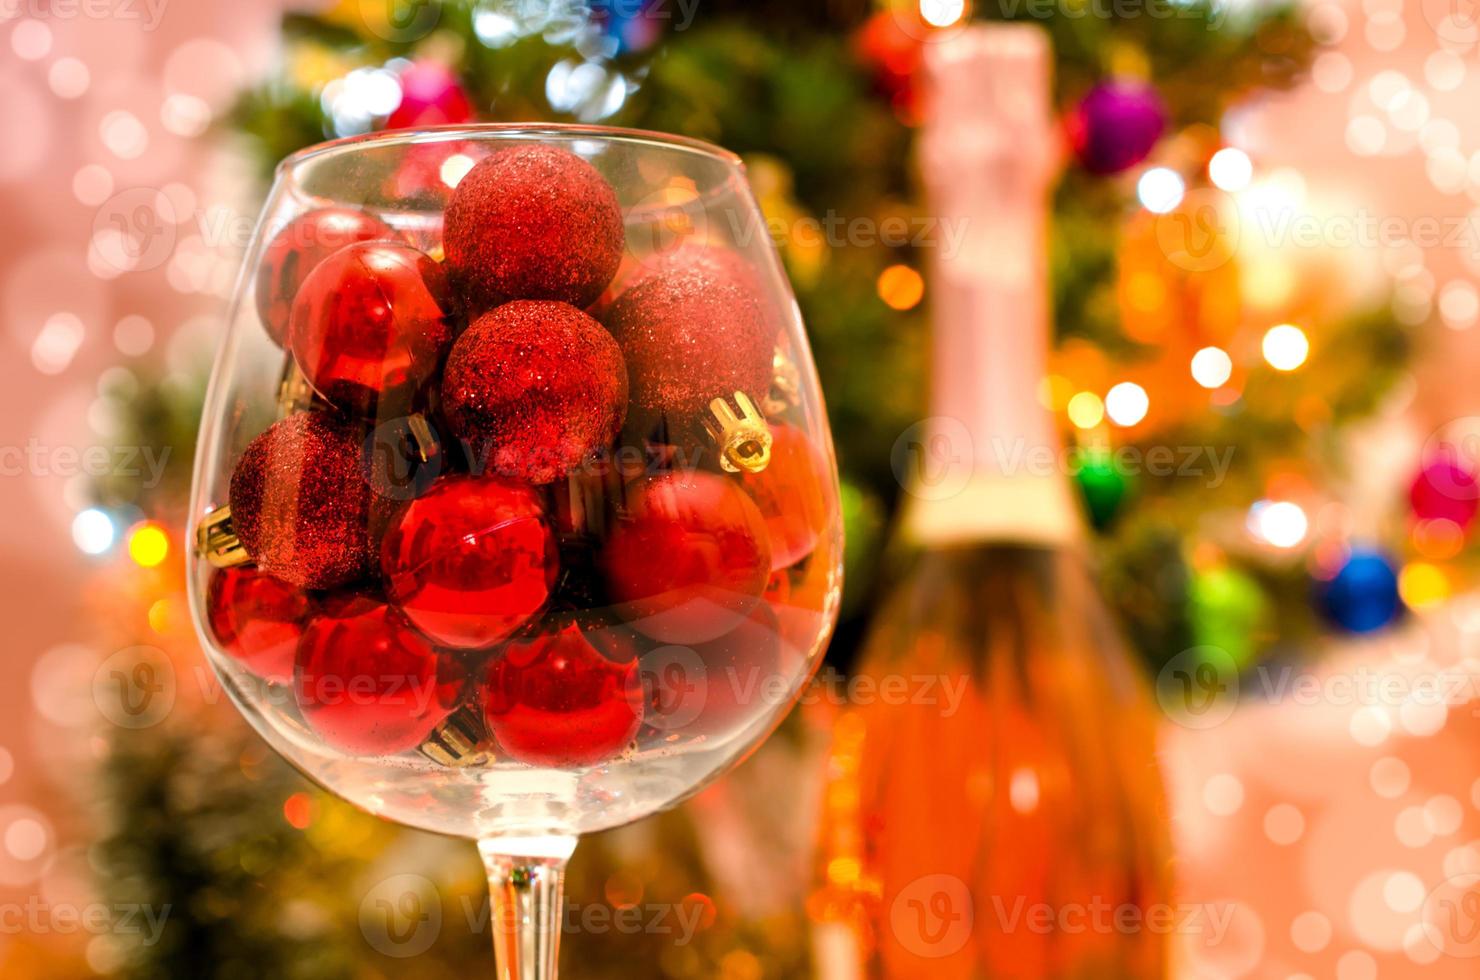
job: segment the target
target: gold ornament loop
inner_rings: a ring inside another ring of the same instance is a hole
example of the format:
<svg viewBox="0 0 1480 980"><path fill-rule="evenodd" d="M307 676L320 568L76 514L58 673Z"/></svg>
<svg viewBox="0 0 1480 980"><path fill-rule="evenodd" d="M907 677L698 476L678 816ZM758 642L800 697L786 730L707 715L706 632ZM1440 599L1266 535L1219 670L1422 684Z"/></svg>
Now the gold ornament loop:
<svg viewBox="0 0 1480 980"><path fill-rule="evenodd" d="M747 394L738 391L733 395L734 407L726 399L717 398L710 402L710 415L704 419L704 426L719 447L721 468L730 473L745 472L755 474L763 471L769 466L773 439L765 418Z"/></svg>
<svg viewBox="0 0 1480 980"><path fill-rule="evenodd" d="M455 713L433 732L418 749L424 756L443 766L451 768L467 768L485 765L491 760L490 753L482 748L485 733L481 724L473 713L465 709Z"/></svg>
<svg viewBox="0 0 1480 980"><path fill-rule="evenodd" d="M233 530L230 507L222 507L207 515L199 524L196 531L196 545L198 553L214 567L222 569L234 567L248 563L252 559Z"/></svg>

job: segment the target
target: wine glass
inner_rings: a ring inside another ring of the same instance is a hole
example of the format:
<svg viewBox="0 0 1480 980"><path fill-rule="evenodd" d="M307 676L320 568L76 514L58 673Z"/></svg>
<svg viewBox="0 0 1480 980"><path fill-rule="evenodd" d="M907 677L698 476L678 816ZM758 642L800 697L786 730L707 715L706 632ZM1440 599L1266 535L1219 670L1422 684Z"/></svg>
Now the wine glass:
<svg viewBox="0 0 1480 980"><path fill-rule="evenodd" d="M210 661L240 711L277 752L329 790L391 821L476 840L488 869L500 977L543 980L556 976L563 871L580 835L628 823L674 805L742 759L773 730L816 669L836 616L841 586L841 517L830 435L798 310L737 156L702 142L650 133L593 127L496 124L369 136L310 147L281 164L249 251L205 405L191 510L197 544L188 562L192 612Z"/></svg>

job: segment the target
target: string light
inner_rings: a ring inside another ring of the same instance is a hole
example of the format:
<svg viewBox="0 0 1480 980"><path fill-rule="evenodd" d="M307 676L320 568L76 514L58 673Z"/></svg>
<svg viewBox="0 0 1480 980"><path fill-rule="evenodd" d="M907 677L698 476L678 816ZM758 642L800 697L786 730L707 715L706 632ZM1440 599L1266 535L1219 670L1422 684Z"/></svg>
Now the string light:
<svg viewBox="0 0 1480 980"><path fill-rule="evenodd" d="M1253 165L1247 154L1236 148L1228 147L1218 151L1211 159L1208 166L1209 177L1215 186L1230 193L1242 190L1251 182L1253 174Z"/></svg>
<svg viewBox="0 0 1480 980"><path fill-rule="evenodd" d="M168 536L164 529L156 522L145 522L132 529L129 534L127 548L131 559L140 566L150 568L158 566L167 558L170 549Z"/></svg>
<svg viewBox="0 0 1480 980"><path fill-rule="evenodd" d="M1305 363L1308 357L1310 348L1308 339L1305 334L1299 327L1289 324L1281 324L1270 329L1263 338L1262 347L1263 356L1270 365L1280 371L1294 371Z"/></svg>
<svg viewBox="0 0 1480 980"><path fill-rule="evenodd" d="M1111 388L1104 401L1105 410L1112 422L1123 427L1130 427L1142 421L1149 412L1149 397L1143 387L1131 382L1123 382Z"/></svg>
<svg viewBox="0 0 1480 980"><path fill-rule="evenodd" d="M913 308L920 303L924 296L925 286L924 279L918 271L906 265L893 265L882 271L877 282L877 291L880 298L894 310L905 311Z"/></svg>
<svg viewBox="0 0 1480 980"><path fill-rule="evenodd" d="M966 5L964 0L920 0L919 7L921 18L932 27L943 28L951 26L962 19L966 11Z"/></svg>
<svg viewBox="0 0 1480 980"><path fill-rule="evenodd" d="M1217 347L1207 347L1198 351L1193 357L1191 363L1191 373L1197 384L1208 389L1217 389L1228 382L1232 374L1232 360L1226 352Z"/></svg>
<svg viewBox="0 0 1480 980"><path fill-rule="evenodd" d="M1248 525L1252 534L1277 548L1286 549L1293 548L1305 540L1309 527L1307 515L1299 505L1293 502L1260 500L1249 509Z"/></svg>
<svg viewBox="0 0 1480 980"><path fill-rule="evenodd" d="M1400 595L1409 607L1419 609L1434 606L1447 600L1452 593L1448 577L1443 568L1428 562L1416 561L1408 564L1400 572L1398 586Z"/></svg>
<svg viewBox="0 0 1480 980"><path fill-rule="evenodd" d="M71 530L74 542L80 550L89 555L100 555L106 552L112 547L116 533L112 520L106 513L96 508L89 508L77 514L73 521Z"/></svg>
<svg viewBox="0 0 1480 980"><path fill-rule="evenodd" d="M1185 194L1185 183L1180 175L1167 167L1153 167L1144 172L1138 181L1137 188L1138 199L1146 209L1154 213L1162 214L1172 211L1182 202Z"/></svg>
<svg viewBox="0 0 1480 980"><path fill-rule="evenodd" d="M1067 412L1071 422L1077 427L1083 429L1093 429L1102 423L1105 413L1105 406L1099 396L1087 391L1081 391L1068 402Z"/></svg>

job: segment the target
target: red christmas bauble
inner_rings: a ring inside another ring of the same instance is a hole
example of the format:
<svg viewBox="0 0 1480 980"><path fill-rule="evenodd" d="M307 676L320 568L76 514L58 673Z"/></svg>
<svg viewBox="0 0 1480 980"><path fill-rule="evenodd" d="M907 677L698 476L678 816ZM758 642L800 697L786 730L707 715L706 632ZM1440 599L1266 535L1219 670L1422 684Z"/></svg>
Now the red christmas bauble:
<svg viewBox="0 0 1480 980"><path fill-rule="evenodd" d="M557 545L537 492L529 486L494 477L481 478L460 475L440 478L427 493L404 508L386 535L381 548L381 565L390 599L418 629L441 645L463 649L485 648L502 641L543 610L551 594L559 568Z"/></svg>
<svg viewBox="0 0 1480 980"><path fill-rule="evenodd" d="M1421 520L1449 520L1462 529L1468 528L1474 520L1480 505L1480 482L1473 471L1459 462L1456 453L1425 462L1410 488L1410 503L1415 516Z"/></svg>
<svg viewBox="0 0 1480 980"><path fill-rule="evenodd" d="M503 150L479 162L460 182L445 213L445 243L448 264L472 305L487 308L501 299L559 300L583 308L594 302L614 277L622 257L625 239L622 214L614 190L593 166L567 150L541 145L526 145Z"/></svg>
<svg viewBox="0 0 1480 980"><path fill-rule="evenodd" d="M274 237L264 250L257 275L256 299L259 316L267 332L280 347L286 347L294 301L304 281L317 265L341 248L354 243L379 240L395 240L398 236L390 227L372 215L352 208L328 207L307 212L293 219Z"/></svg>
<svg viewBox="0 0 1480 980"><path fill-rule="evenodd" d="M402 92L401 102L387 119L385 128L389 130L418 127L422 128L441 125L454 125L471 121L474 117L472 104L458 77L448 66L436 61L419 61L400 71L398 78Z"/></svg>
<svg viewBox="0 0 1480 980"><path fill-rule="evenodd" d="M292 679L296 649L306 623L315 608L315 602L301 589L250 566L238 566L216 572L209 583L206 610L211 632L219 646L257 676L270 682L287 683Z"/></svg>
<svg viewBox="0 0 1480 980"><path fill-rule="evenodd" d="M385 604L363 596L346 596L332 601L306 628L298 650L295 673L295 694L302 716L325 741L346 752L368 755L387 755L415 749L456 709L466 687L466 673L454 656L440 653Z"/></svg>
<svg viewBox="0 0 1480 980"><path fill-rule="evenodd" d="M735 628L754 608L766 586L771 568L770 548L764 519L750 498L731 479L704 471L663 473L638 480L627 488L625 506L597 559L610 594L633 629L665 643L688 644L709 642Z"/></svg>
<svg viewBox="0 0 1480 980"><path fill-rule="evenodd" d="M485 718L500 747L513 759L532 765L569 767L598 765L620 754L638 731L643 717L643 694L635 647L622 644L621 638L604 637L599 650L585 629L601 630L601 626L583 626L576 618L567 616L554 619L536 636L512 640L489 665L484 692Z"/></svg>
<svg viewBox="0 0 1480 980"><path fill-rule="evenodd" d="M645 656L642 665L646 703L645 723L662 733L686 736L715 736L733 733L758 718L769 715L786 691L778 689L781 647L777 617L768 604L762 602L737 627L716 640L687 647L666 645Z"/></svg>
<svg viewBox="0 0 1480 980"><path fill-rule="evenodd" d="M296 362L313 388L331 403L361 416L404 415L433 379L453 339L448 314L450 308L442 268L427 255L409 246L382 241L350 245L321 262L303 283L294 304L290 330L290 346Z"/></svg>
<svg viewBox="0 0 1480 980"><path fill-rule="evenodd" d="M758 474L746 474L744 484L765 519L769 536L773 570L784 569L802 560L814 550L828 520L828 463L804 433L792 425L774 424L770 426L773 439L769 466Z"/></svg>
<svg viewBox="0 0 1480 980"><path fill-rule="evenodd" d="M619 347L597 321L567 304L545 301L520 301L506 304L480 318L457 341L448 358L442 385L443 410L453 435L465 443L473 471L514 477L538 484L548 484L611 443L622 426L628 395L627 372Z"/></svg>
<svg viewBox="0 0 1480 980"><path fill-rule="evenodd" d="M233 528L245 549L263 571L300 587L316 589L332 588L360 579L378 569L371 528L391 504L372 490L364 471L361 434L356 426L327 412L305 412L277 421L248 446L231 477L229 495Z"/></svg>
<svg viewBox="0 0 1480 980"><path fill-rule="evenodd" d="M639 424L650 427L663 422L674 432L697 429L711 401L744 392L758 402L770 389L776 332L759 295L747 284L713 263L701 262L644 276L613 303L606 321L621 347L628 365L633 411Z"/></svg>

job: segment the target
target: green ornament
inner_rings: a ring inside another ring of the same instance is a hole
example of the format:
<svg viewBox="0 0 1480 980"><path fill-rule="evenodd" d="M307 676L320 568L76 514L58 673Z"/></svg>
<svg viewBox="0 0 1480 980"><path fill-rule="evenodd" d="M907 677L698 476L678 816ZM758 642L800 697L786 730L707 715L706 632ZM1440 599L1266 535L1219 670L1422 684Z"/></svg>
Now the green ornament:
<svg viewBox="0 0 1480 980"><path fill-rule="evenodd" d="M1229 654L1242 670L1254 662L1259 648L1259 635L1264 631L1271 605L1261 585L1247 573L1231 566L1219 566L1212 569L1195 573L1189 587L1189 616L1195 641L1200 646L1219 648Z"/></svg>
<svg viewBox="0 0 1480 980"><path fill-rule="evenodd" d="M1076 481L1087 509L1091 523L1096 530L1104 531L1113 525L1134 489L1130 476L1116 467L1112 453L1104 450L1080 450L1077 455Z"/></svg>

